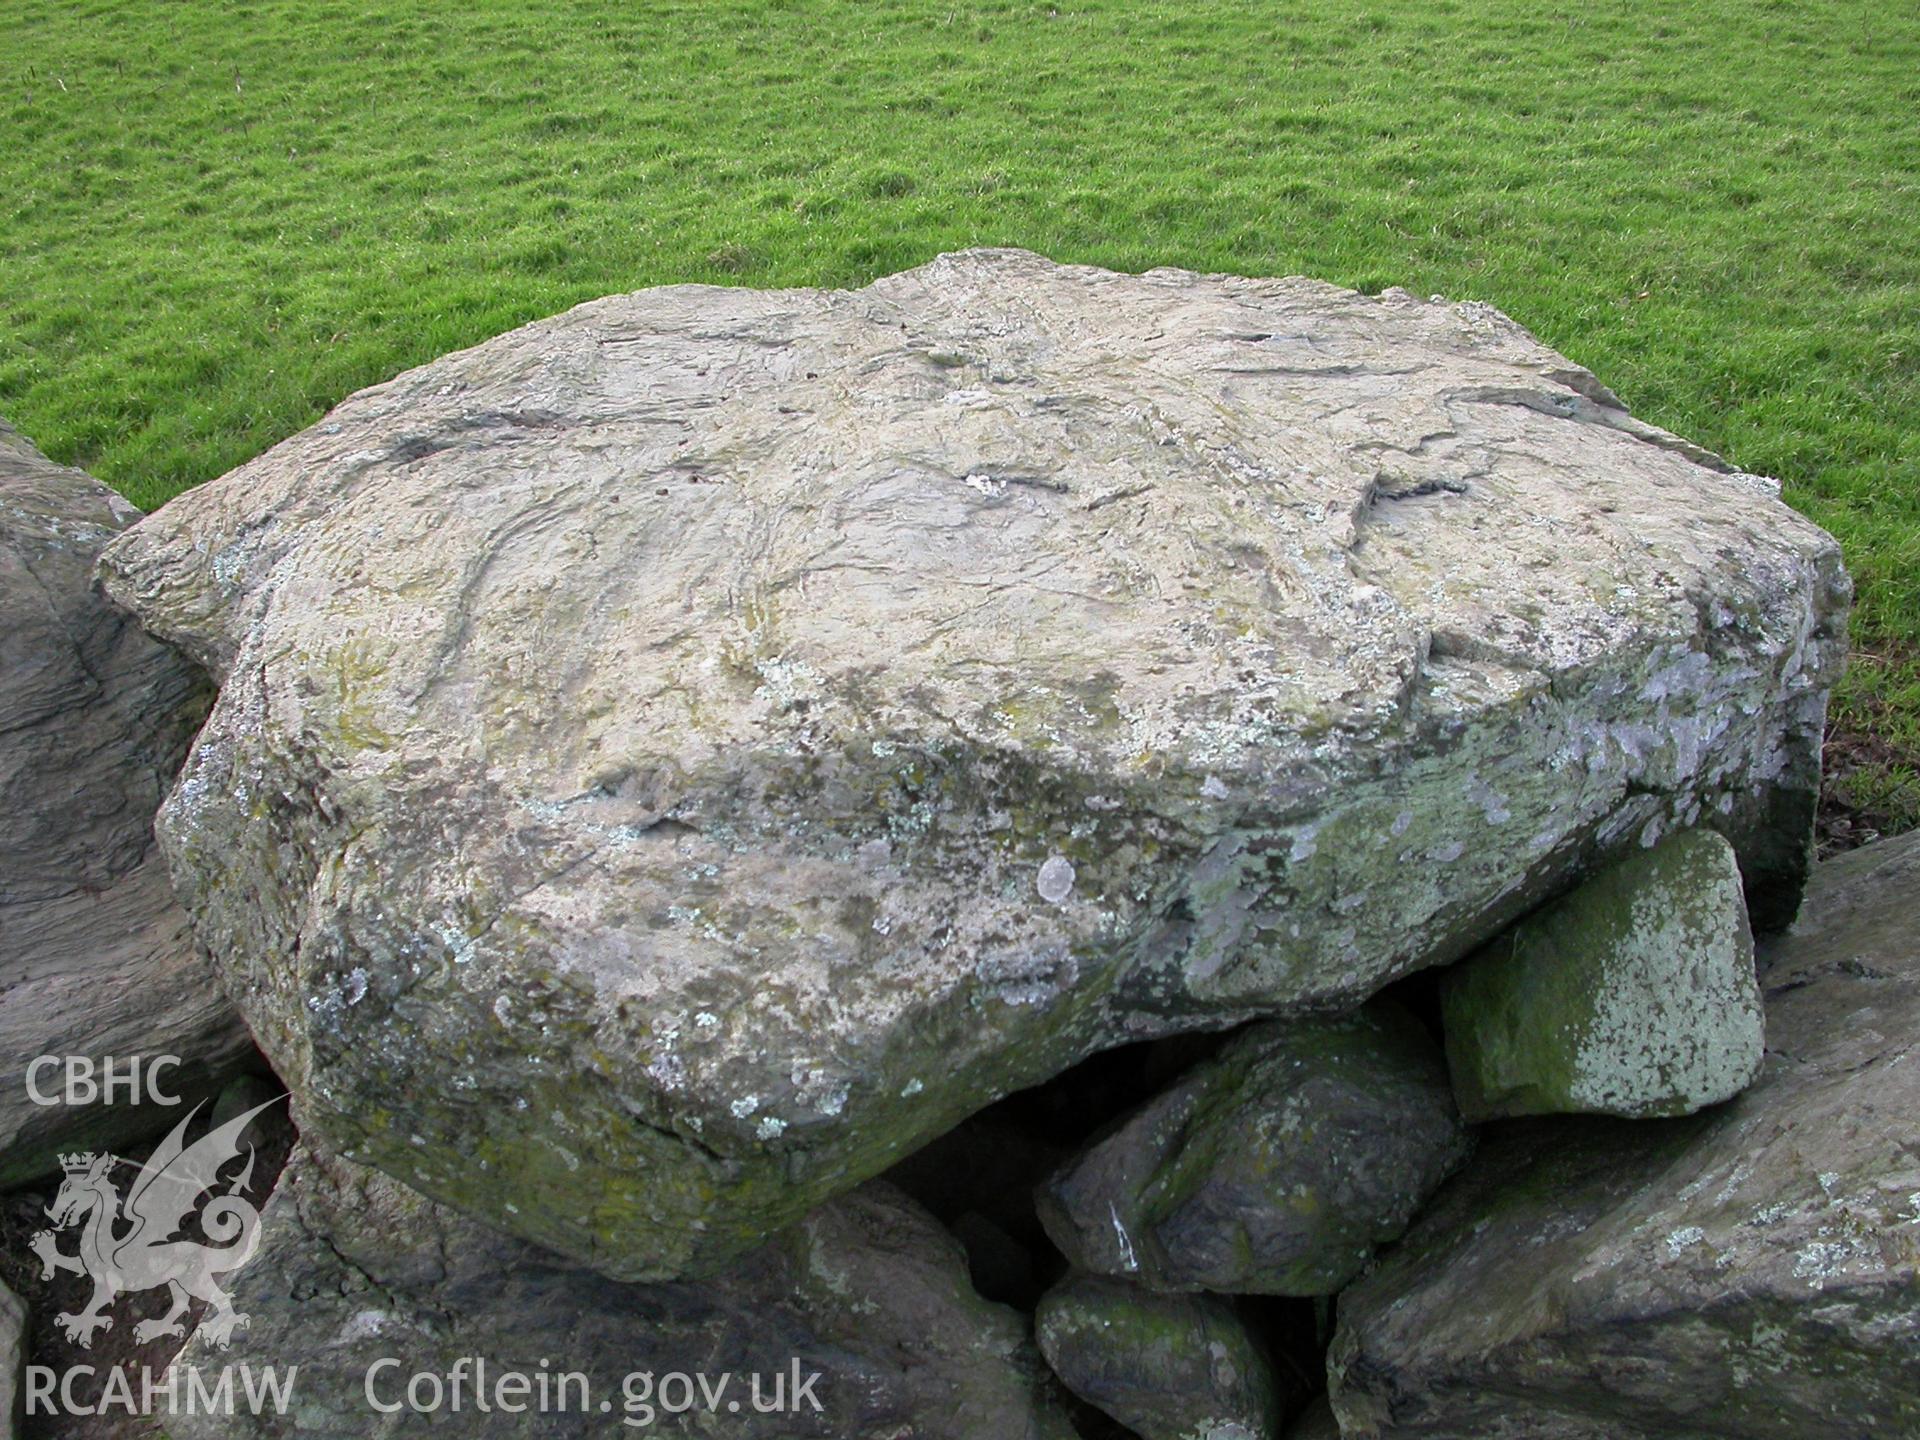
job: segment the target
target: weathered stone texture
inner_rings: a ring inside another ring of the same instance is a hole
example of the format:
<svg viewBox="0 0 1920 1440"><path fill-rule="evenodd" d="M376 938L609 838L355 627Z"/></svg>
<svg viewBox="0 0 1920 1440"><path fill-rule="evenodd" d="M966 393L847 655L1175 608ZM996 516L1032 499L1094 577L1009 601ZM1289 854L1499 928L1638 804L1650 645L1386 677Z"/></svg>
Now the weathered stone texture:
<svg viewBox="0 0 1920 1440"><path fill-rule="evenodd" d="M1440 1052L1418 1022L1397 1006L1381 1002L1335 1019L1264 1023L1249 1030L1064 1165L1039 1188L1038 1206L1049 1235L1073 1264L1094 1273L1128 1276L1151 1288L1306 1296L1334 1294L1360 1271L1378 1245L1399 1237L1418 1208L1468 1153L1469 1137L1456 1110Z"/></svg>
<svg viewBox="0 0 1920 1440"><path fill-rule="evenodd" d="M21 1384L28 1348L27 1313L20 1300L4 1285L0 1285L0 1434L12 1440L16 1433L16 1417L21 1411Z"/></svg>
<svg viewBox="0 0 1920 1440"><path fill-rule="evenodd" d="M1280 1401L1271 1366L1261 1342L1224 1297L1151 1293L1124 1281L1072 1274L1042 1297L1035 1316L1037 1341L1050 1366L1074 1393L1105 1412L1143 1440L1273 1440L1280 1424Z"/></svg>
<svg viewBox="0 0 1920 1440"><path fill-rule="evenodd" d="M205 676L97 596L91 573L100 549L140 517L117 493L80 471L55 465L0 421L0 1183L16 1183L54 1169L58 1148L108 1147L168 1123L169 1112L148 1103L35 1105L27 1092L27 1067L39 1056L104 1058L176 1054L184 1065L166 1074L167 1089L205 1095L251 1048L244 1029L208 967L194 952L185 913L174 903L153 837L153 820L211 698ZM41 1092L61 1092L61 1074L41 1072Z"/></svg>
<svg viewBox="0 0 1920 1440"><path fill-rule="evenodd" d="M204 1369L247 1362L299 1367L296 1405L283 1416L245 1417L247 1436L357 1440L371 1433L409 1433L432 1422L475 1437L688 1433L766 1440L895 1440L907 1434L927 1440L1073 1440L1060 1395L1016 1312L983 1301L969 1288L960 1247L921 1210L888 1186L873 1184L831 1203L715 1280L653 1286L621 1284L464 1219L363 1166L298 1150L265 1211L259 1253L229 1281L237 1309L250 1317L224 1351L195 1335L177 1364ZM565 1391L567 1408L483 1411L474 1406L475 1358L492 1374L577 1371L589 1380L585 1410ZM382 1405L405 1405L409 1376L426 1371L446 1384L464 1358L467 1390L461 1413L383 1415L372 1408L368 1386ZM175 1440L228 1440L231 1418L170 1416L166 1427ZM679 1415L680 1384L657 1388L668 1374L688 1376L695 1407Z"/></svg>
<svg viewBox="0 0 1920 1440"><path fill-rule="evenodd" d="M1343 1295L1330 1366L1334 1405L1346 1440L1852 1440L1920 1434L1920 926L1920 833L1848 854L1819 867L1802 921L1762 953L1770 1048L1760 1080L1725 1107L1684 1119L1520 1121L1493 1138L1379 1267Z"/></svg>

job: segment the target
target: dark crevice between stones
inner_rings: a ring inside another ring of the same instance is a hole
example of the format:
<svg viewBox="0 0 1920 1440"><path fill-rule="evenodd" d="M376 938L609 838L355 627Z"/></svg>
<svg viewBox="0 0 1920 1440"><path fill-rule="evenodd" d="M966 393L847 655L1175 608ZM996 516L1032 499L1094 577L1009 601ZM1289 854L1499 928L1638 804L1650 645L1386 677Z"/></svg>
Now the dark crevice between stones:
<svg viewBox="0 0 1920 1440"><path fill-rule="evenodd" d="M1436 966L1417 971L1384 988L1374 999L1398 1004L1418 1020L1437 1046L1444 1049L1445 1041L1442 1017L1441 994L1442 980L1452 967Z"/></svg>
<svg viewBox="0 0 1920 1440"><path fill-rule="evenodd" d="M1097 1053L1040 1085L1019 1091L980 1111L894 1166L884 1176L933 1213L964 1245L976 1288L984 1297L1031 1313L1041 1293L1065 1274L1067 1264L1041 1227L1033 1199L1036 1186L1059 1164L1220 1048L1228 1034L1195 1034L1127 1045Z"/></svg>
<svg viewBox="0 0 1920 1440"><path fill-rule="evenodd" d="M984 1297L1031 1315L1041 1295L1068 1273L1068 1263L1043 1231L1034 1203L1034 1190L1051 1171L1222 1048L1236 1032L1186 1035L1118 1047L1095 1055L1042 1084L1020 1091L980 1111L892 1168L885 1176L933 1213L964 1247L974 1288ZM1333 1300L1242 1296L1229 1297L1270 1358L1287 1417L1297 1416L1325 1387L1325 1354L1333 1332ZM1135 1434L1095 1407L1068 1395L1069 1416L1082 1440L1127 1440ZM1424 973L1399 983L1391 992L1438 1034L1437 979Z"/></svg>
<svg viewBox="0 0 1920 1440"><path fill-rule="evenodd" d="M1291 1420L1327 1389L1325 1358L1334 1333L1334 1297L1304 1299L1270 1296L1241 1296L1235 1301L1242 1320L1267 1351L1282 1402L1282 1414Z"/></svg>

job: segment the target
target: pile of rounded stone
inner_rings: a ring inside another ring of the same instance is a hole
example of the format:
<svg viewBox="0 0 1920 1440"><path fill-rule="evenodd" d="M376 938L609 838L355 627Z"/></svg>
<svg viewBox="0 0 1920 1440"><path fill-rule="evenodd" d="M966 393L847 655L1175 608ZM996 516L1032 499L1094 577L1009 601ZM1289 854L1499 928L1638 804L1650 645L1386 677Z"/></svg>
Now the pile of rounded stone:
<svg viewBox="0 0 1920 1440"><path fill-rule="evenodd" d="M143 519L16 443L0 476L0 562L41 588L1 635L0 791L30 823L0 855L0 1016L21 1055L171 1045L210 1095L256 1043L289 1092L301 1136L231 1293L248 1325L193 1334L182 1357L213 1364L228 1344L303 1372L299 1417L173 1417L170 1434L365 1434L371 1367L587 1372L791 1375L786 1413L647 1406L695 1433L785 1437L1374 1436L1644 1440L1908 1433L1920 1425L1918 1070L1920 966L1909 917L1920 848L1898 840L1821 867L1793 931L1808 873L1825 701L1843 656L1848 585L1832 540L1778 502L1776 488L1630 416L1599 381L1486 306L1164 270L1136 277L975 250L846 293L671 287L590 303L354 395L318 425ZM126 991L173 995L145 1038L103 985L53 986L128 895ZM42 874L64 824L135 822L84 886ZM58 1123L0 1108L10 1183L45 1182ZM471 1435L529 1434L522 1413L463 1414ZM543 1415L541 1434L589 1433L600 1412ZM45 758L84 730L85 779ZM117 1112L88 1120L113 1144L141 1125ZM163 864L179 907L135 884Z"/></svg>
<svg viewBox="0 0 1920 1440"><path fill-rule="evenodd" d="M1472 1148L1468 1123L1540 1115L1682 1116L1731 1099L1760 1073L1764 1049L1762 1006L1739 872L1730 846L1712 830L1688 830L1606 869L1439 978L1446 1055L1405 1007L1389 999L1336 1018L1268 1021L1249 1028L1054 1172L1038 1191L1045 1229L1073 1270L1038 1302L1038 1343L1065 1383L1149 1440L1276 1435L1287 1388L1255 1332L1221 1296L1335 1297L1366 1272L1378 1246L1396 1240ZM1381 1380L1362 1360L1337 1374L1338 1402L1361 1434ZM1342 1307L1344 1349L1379 1322L1357 1301ZM1574 1129L1539 1140L1554 1148L1581 1143ZM1502 1417L1511 1425L1522 1408L1510 1398ZM1431 1433L1401 1424L1388 1433Z"/></svg>

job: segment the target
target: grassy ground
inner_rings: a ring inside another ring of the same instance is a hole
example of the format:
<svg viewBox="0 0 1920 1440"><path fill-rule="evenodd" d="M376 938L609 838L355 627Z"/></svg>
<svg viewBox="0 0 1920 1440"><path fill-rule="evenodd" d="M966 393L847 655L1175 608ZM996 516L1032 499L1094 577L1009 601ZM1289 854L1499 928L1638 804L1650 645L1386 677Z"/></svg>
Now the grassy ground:
<svg viewBox="0 0 1920 1440"><path fill-rule="evenodd" d="M1059 4L944 0L463 1L269 0L248 4L7 0L0 35L0 409L58 458L86 465L149 507L301 428L353 388L589 296L667 281L852 285L967 243L1008 243L1125 269L1166 263L1247 273L1307 272L1366 289L1390 284L1494 302L1612 384L1639 413L1785 481L1789 499L1842 537L1861 588L1854 667L1840 705L1842 789L1878 828L1920 824L1920 8L1874 0L1733 0L1542 7L1534 0L1059 0Z"/></svg>

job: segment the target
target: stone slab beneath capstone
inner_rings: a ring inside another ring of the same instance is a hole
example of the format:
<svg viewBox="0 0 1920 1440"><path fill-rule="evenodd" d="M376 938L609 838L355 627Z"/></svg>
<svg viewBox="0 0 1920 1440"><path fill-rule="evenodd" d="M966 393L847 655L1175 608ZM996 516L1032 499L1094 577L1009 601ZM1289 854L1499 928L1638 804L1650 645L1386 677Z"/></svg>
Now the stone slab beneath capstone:
<svg viewBox="0 0 1920 1440"><path fill-rule="evenodd" d="M670 1430L772 1440L895 1440L904 1433L933 1440L1073 1440L1061 1393L1035 1350L1023 1317L972 1293L958 1244L901 1193L877 1182L834 1201L715 1280L649 1286L619 1283L456 1215L373 1170L299 1149L265 1209L258 1253L228 1278L236 1309L250 1317L224 1350L195 1333L175 1363L205 1371L245 1362L299 1368L294 1403L285 1415L246 1417L249 1437L358 1440L375 1427L420 1419L405 1411L411 1376L425 1372L441 1387L438 1421L472 1437L572 1437ZM508 1373L588 1376L588 1405L556 1387L544 1414L526 1390L505 1397L526 1411L501 1410L497 1382ZM170 1415L166 1427L175 1440L228 1440L232 1417ZM717 1390L717 1412L671 1415L666 1407L701 1395L700 1378ZM490 1412L475 1406L476 1359L485 1360ZM457 1416L449 1406L453 1374L464 1359L465 1399ZM672 1374L687 1376L688 1393L657 1387Z"/></svg>
<svg viewBox="0 0 1920 1440"><path fill-rule="evenodd" d="M58 1150L104 1149L169 1126L175 1113L141 1091L145 1103L127 1099L135 1064L178 1056L159 1081L165 1098L202 1099L251 1052L251 1042L214 974L195 950L185 912L174 902L153 838L153 817L212 698L205 674L141 630L93 589L92 570L100 549L139 518L139 512L97 479L52 462L0 420L0 1185L21 1183L55 1171ZM93 1081L110 1056L119 1082L113 1104L66 1095L64 1063L69 1057L90 1063ZM33 1076L48 1104L35 1103L26 1072L43 1055L55 1062Z"/></svg>
<svg viewBox="0 0 1920 1440"><path fill-rule="evenodd" d="M1615 864L1521 922L1444 977L1442 995L1448 1061L1461 1110L1469 1121L1530 1114L1589 1113L1639 1117L1686 1114L1732 1097L1758 1074L1764 1049L1764 1020L1740 875L1734 850L1716 832L1690 829Z"/></svg>
<svg viewBox="0 0 1920 1440"><path fill-rule="evenodd" d="M1759 1080L1727 1105L1684 1119L1633 1121L1583 1117L1511 1122L1489 1129L1475 1157L1379 1266L1343 1294L1329 1368L1334 1407L1346 1440L1773 1440L1920 1433L1920 934L1920 833L1845 854L1818 867L1800 922L1760 950L1770 1046Z"/></svg>
<svg viewBox="0 0 1920 1440"><path fill-rule="evenodd" d="M709 1271L993 1101L1121 1042L1354 1003L1411 969L1456 960L1586 872L1680 825L1722 829L1777 917L1790 914L1807 858L1826 695L1843 657L1848 586L1834 541L1779 502L1774 487L1630 416L1600 382L1489 307L1170 270L1128 276L1000 249L951 255L857 291L662 288L585 304L360 392L313 427L134 526L102 559L107 592L221 678L221 694L159 826L173 882L310 1131L452 1205L626 1279Z"/></svg>
<svg viewBox="0 0 1920 1440"><path fill-rule="evenodd" d="M1071 1263L1092 1273L1125 1276L1149 1288L1300 1296L1333 1295L1362 1269L1378 1245L1399 1237L1421 1204L1468 1153L1470 1141L1453 1101L1442 1056L1422 1026L1401 1007L1381 1000L1361 1011L1329 1019L1268 1022L1251 1028L1059 1168L1037 1189L1037 1205L1048 1234Z"/></svg>
<svg viewBox="0 0 1920 1440"><path fill-rule="evenodd" d="M1126 1281L1072 1273L1043 1295L1035 1313L1035 1332L1043 1357L1068 1388L1145 1440L1265 1440L1278 1434L1281 1407L1272 1367L1260 1341L1223 1296L1152 1293Z"/></svg>

